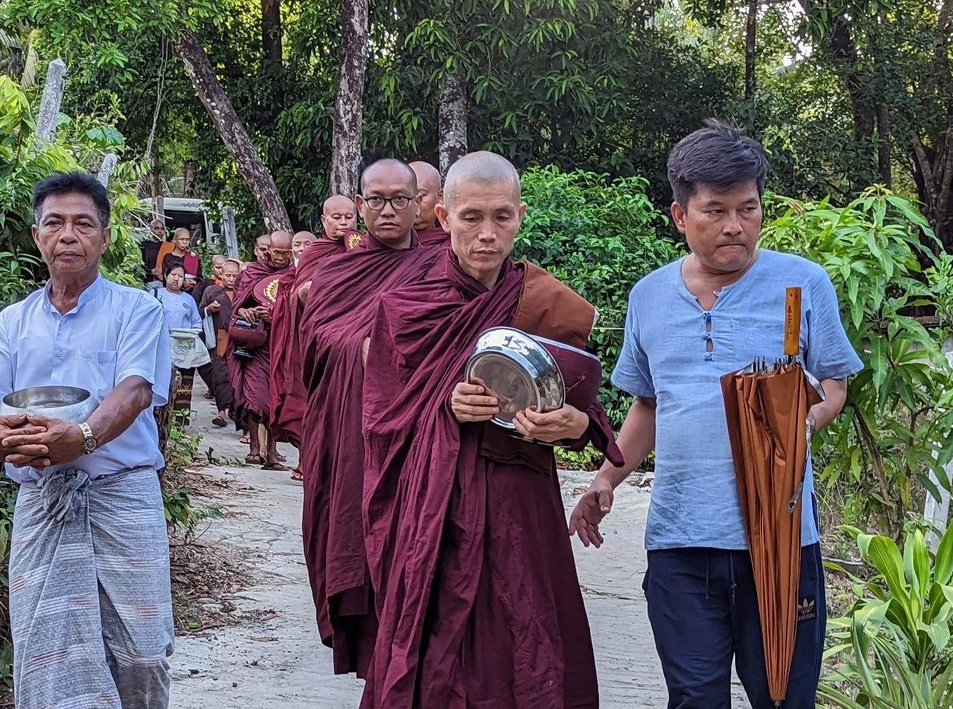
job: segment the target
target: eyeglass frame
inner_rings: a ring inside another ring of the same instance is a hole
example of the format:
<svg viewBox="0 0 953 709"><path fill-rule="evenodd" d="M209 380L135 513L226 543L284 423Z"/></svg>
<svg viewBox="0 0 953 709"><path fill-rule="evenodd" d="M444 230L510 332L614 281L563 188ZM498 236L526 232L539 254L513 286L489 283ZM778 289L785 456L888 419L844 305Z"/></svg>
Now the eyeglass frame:
<svg viewBox="0 0 953 709"><path fill-rule="evenodd" d="M412 197L403 194L387 198L375 195L370 197L361 196L363 203L370 211L379 212L383 210L385 204L389 204L395 212L401 212L409 208L412 203L416 201L416 196ZM397 207L392 200L403 199L407 200L407 204L403 207ZM380 206L376 208L371 206L370 200L381 200Z"/></svg>

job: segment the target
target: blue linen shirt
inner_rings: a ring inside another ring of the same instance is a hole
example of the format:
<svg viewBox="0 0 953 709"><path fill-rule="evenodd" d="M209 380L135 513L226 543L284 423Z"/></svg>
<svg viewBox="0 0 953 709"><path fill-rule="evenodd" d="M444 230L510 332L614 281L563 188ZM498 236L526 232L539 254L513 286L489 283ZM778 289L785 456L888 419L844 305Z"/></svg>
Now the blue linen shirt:
<svg viewBox="0 0 953 709"><path fill-rule="evenodd" d="M862 362L852 348L841 323L836 295L824 268L800 257L762 249L754 265L735 283L721 290L711 311L704 311L682 280L682 258L651 273L635 284L630 294L623 347L611 380L615 386L633 395L656 398L656 468L645 538L647 550L695 547L741 550L748 548L736 483L720 380L724 374L744 368L760 355L770 362L782 357L786 286L802 287L801 362L818 380L846 378L862 369ZM802 545L817 543L819 536L811 504L802 504ZM802 501L812 500L813 475L808 461Z"/></svg>
<svg viewBox="0 0 953 709"><path fill-rule="evenodd" d="M115 284L99 276L80 296L76 308L62 315L53 307L48 294L49 285L0 312L0 397L23 388L48 385L76 386L89 390L99 403L122 381L131 376L140 376L152 385L153 406L166 405L171 375L171 344L161 305L146 292ZM127 430L89 455L83 456L65 466L83 469L92 479L138 467L162 467L164 463L158 444L158 432L152 408L148 407L140 413ZM5 463L8 476L18 482L40 479L45 473L29 467L17 468Z"/></svg>
<svg viewBox="0 0 953 709"><path fill-rule="evenodd" d="M189 293L172 293L163 287L156 290L156 297L162 305L166 327L170 329L200 329L203 324L194 298Z"/></svg>

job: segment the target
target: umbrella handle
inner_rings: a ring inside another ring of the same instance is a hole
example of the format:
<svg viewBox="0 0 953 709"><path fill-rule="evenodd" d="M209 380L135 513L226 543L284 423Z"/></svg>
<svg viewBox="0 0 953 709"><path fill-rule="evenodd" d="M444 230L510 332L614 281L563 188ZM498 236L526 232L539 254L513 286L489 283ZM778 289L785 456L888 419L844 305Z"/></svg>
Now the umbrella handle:
<svg viewBox="0 0 953 709"><path fill-rule="evenodd" d="M790 361L797 357L800 352L801 297L802 291L800 287L786 287L785 309L784 354Z"/></svg>

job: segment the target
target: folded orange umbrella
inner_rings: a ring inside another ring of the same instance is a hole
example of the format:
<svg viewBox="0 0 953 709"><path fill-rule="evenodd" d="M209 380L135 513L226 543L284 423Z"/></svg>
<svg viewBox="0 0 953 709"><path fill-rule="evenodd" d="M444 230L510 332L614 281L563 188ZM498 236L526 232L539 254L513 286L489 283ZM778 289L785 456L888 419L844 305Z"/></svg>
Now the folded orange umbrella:
<svg viewBox="0 0 953 709"><path fill-rule="evenodd" d="M744 369L723 376L721 380L736 477L756 586L770 695L778 707L786 696L795 643L797 594L800 577L802 487L809 449L806 421L810 407L822 400L822 391L798 362L801 288L787 288L786 298L784 359L771 363L760 358Z"/></svg>

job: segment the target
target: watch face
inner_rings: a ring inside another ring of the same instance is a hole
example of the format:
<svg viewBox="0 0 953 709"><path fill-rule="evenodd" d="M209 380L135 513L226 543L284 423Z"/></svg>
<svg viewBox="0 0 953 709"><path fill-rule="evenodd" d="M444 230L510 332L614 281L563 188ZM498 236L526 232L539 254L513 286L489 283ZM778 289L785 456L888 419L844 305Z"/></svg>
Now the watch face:
<svg viewBox="0 0 953 709"><path fill-rule="evenodd" d="M85 453L89 454L95 451L97 447L97 443L94 438L86 438L83 445Z"/></svg>

